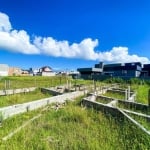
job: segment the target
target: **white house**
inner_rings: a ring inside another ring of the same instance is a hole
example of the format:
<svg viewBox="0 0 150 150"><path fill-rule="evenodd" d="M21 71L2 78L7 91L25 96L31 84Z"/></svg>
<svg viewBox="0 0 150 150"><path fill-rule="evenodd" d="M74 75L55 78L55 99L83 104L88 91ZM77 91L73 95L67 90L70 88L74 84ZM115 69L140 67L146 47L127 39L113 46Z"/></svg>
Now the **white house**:
<svg viewBox="0 0 150 150"><path fill-rule="evenodd" d="M0 64L0 76L8 76L9 70L9 66L6 64Z"/></svg>
<svg viewBox="0 0 150 150"><path fill-rule="evenodd" d="M48 66L43 66L45 67L40 68L38 73L36 74L43 76L55 76L56 74L56 73L52 71L52 68Z"/></svg>

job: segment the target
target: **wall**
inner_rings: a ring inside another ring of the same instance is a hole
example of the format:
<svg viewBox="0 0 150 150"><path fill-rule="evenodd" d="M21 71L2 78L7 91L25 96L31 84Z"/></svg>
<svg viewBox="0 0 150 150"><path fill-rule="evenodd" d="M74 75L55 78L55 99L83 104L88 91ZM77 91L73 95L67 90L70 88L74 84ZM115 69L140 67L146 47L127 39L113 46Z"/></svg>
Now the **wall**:
<svg viewBox="0 0 150 150"><path fill-rule="evenodd" d="M13 94L24 93L31 92L35 90L36 90L37 87L32 87L28 88L16 89L4 90L0 90L0 96L9 95Z"/></svg>
<svg viewBox="0 0 150 150"><path fill-rule="evenodd" d="M72 100L77 97L80 96L84 95L84 91L75 91L77 92L68 93L61 95L56 96L48 98L46 98L39 100L31 102L26 102L28 103L14 105L6 107L0 108L0 113L1 117L0 120L1 118L0 122L1 121L8 118L9 117L10 117L17 114L23 113L28 111L37 109L41 107L43 107L49 104L54 103L62 103L66 101L67 100Z"/></svg>

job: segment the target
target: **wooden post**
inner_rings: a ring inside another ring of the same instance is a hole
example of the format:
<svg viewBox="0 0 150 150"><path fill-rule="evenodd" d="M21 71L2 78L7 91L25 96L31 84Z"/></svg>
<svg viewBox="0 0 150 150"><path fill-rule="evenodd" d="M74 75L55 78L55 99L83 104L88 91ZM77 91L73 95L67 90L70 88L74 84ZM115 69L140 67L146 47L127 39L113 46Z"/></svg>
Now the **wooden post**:
<svg viewBox="0 0 150 150"><path fill-rule="evenodd" d="M6 91L7 85L7 80L5 80L5 87L4 87Z"/></svg>
<svg viewBox="0 0 150 150"><path fill-rule="evenodd" d="M67 78L67 86L66 84L67 89L69 89L69 85L68 80Z"/></svg>
<svg viewBox="0 0 150 150"><path fill-rule="evenodd" d="M69 90L70 92L71 89L71 85L72 87L71 81L70 79Z"/></svg>
<svg viewBox="0 0 150 150"><path fill-rule="evenodd" d="M85 84L84 86L84 97L85 95Z"/></svg>
<svg viewBox="0 0 150 150"><path fill-rule="evenodd" d="M96 82L97 81L93 80L94 92L96 91Z"/></svg>
<svg viewBox="0 0 150 150"><path fill-rule="evenodd" d="M10 80L8 80L8 87L10 90Z"/></svg>
<svg viewBox="0 0 150 150"><path fill-rule="evenodd" d="M128 86L128 101L130 97L130 86Z"/></svg>
<svg viewBox="0 0 150 150"><path fill-rule="evenodd" d="M128 96L127 90L126 88L125 93L125 100L129 99L128 98L128 97L127 94Z"/></svg>
<svg viewBox="0 0 150 150"><path fill-rule="evenodd" d="M76 90L76 78L75 80L75 92Z"/></svg>
<svg viewBox="0 0 150 150"><path fill-rule="evenodd" d="M148 104L150 107L150 90L149 88L148 95Z"/></svg>

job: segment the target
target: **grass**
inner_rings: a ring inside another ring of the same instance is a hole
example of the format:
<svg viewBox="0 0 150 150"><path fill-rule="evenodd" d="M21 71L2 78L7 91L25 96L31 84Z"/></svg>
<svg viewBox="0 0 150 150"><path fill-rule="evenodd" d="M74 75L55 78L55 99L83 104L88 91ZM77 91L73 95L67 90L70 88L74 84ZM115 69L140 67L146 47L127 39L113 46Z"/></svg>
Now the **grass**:
<svg viewBox="0 0 150 150"><path fill-rule="evenodd" d="M147 104L148 104L148 91L150 87L150 86L145 84L146 85L132 85L132 89L136 91L137 95L136 96L136 101L140 103Z"/></svg>
<svg viewBox="0 0 150 150"><path fill-rule="evenodd" d="M148 130L150 131L150 125L149 127L150 120L150 119L149 119L139 116L131 114L128 113L129 117L130 116L144 127Z"/></svg>
<svg viewBox="0 0 150 150"><path fill-rule="evenodd" d="M3 77L0 81L0 88L1 90L6 89L14 89L27 87L31 87L35 86L36 87L50 87L62 84L64 84L68 81L66 80L70 80L70 78L65 76L48 77L38 76L26 76L24 77Z"/></svg>
<svg viewBox="0 0 150 150"><path fill-rule="evenodd" d="M124 104L123 103L119 103L116 105L120 108L125 109L139 113L144 113L145 114L150 115L150 109L139 109L133 106Z"/></svg>
<svg viewBox="0 0 150 150"><path fill-rule="evenodd" d="M0 149L3 150L5 149L10 150L35 150L33 149L42 150L79 150L77 149L84 150L92 150L90 149L99 150L103 149L114 150L123 150L130 149L134 150L137 149L144 150L149 149L150 145L150 138L146 135L140 130L131 124L130 124L125 120L121 122L116 120L110 116L106 116L100 112L98 112L92 109L85 109L80 107L79 102L81 98L75 102L70 102L63 108L56 111L50 107L46 110L41 112L41 109L33 112L29 112L22 115L17 116L4 121L0 130L0 138L5 136L26 121L39 113L42 113L42 115L39 119L35 120L29 125L23 129L7 141L0 141Z"/></svg>
<svg viewBox="0 0 150 150"><path fill-rule="evenodd" d="M27 102L37 100L48 97L52 96L50 94L46 94L42 93L40 89L35 89L37 90L27 93L23 93L11 95L4 96L0 96L0 107L13 105L15 104Z"/></svg>
<svg viewBox="0 0 150 150"><path fill-rule="evenodd" d="M125 98L125 94L118 93L114 92L116 93L110 91L108 92L107 92L104 94L102 95L106 96L111 97L115 99L117 99L124 100Z"/></svg>
<svg viewBox="0 0 150 150"><path fill-rule="evenodd" d="M144 104L148 104L148 91L150 88L150 86L146 84L142 85L134 84L131 85L131 90L135 91L136 93L136 102L142 103ZM110 97L123 100L125 99L125 94L110 92L111 91L107 92L103 95ZM120 85L123 87L125 87L125 85ZM127 85L126 86L127 88Z"/></svg>
<svg viewBox="0 0 150 150"><path fill-rule="evenodd" d="M105 98L101 98L97 97L96 100L98 102L105 104L109 103L113 100L106 100Z"/></svg>
<svg viewBox="0 0 150 150"><path fill-rule="evenodd" d="M107 115L107 116L100 112L96 111L92 109L87 109L83 108L79 105L80 103L81 97L74 102L67 102L67 105L57 111L52 109L51 105L43 111L40 109L22 114L21 115L17 115L2 122L2 127L0 127L0 139L1 139L19 127L27 121L37 115L42 113L42 116L28 125L9 139L10 140L4 141L0 140L0 149L3 150L7 149L8 150L48 150L86 150L104 150L102 149L111 150L125 150L129 149L136 150L148 150L150 146L150 140L149 136L144 133L140 129L136 127L125 119L120 121L120 118L114 119L111 115ZM13 77L11 80L11 88L30 87L34 85L47 87L66 83L66 78L60 79L62 78L38 77L34 78L34 77L27 78ZM0 98L0 102L7 103L6 106L11 100L11 104L24 102L27 100L33 100L37 98L39 99L41 92L38 96L38 90L33 93L14 95L9 100ZM139 86L137 85L133 85L132 88L140 91L138 101L143 103L147 102L146 96L147 90L150 87L146 85ZM93 85L91 81L77 80L79 81L71 80L79 84ZM141 122L147 128L149 124L141 118L134 118ZM1 88L3 88L6 77L5 79L1 79L0 84ZM113 92L114 98L121 99L119 94L118 98ZM103 85L98 82L97 85Z"/></svg>

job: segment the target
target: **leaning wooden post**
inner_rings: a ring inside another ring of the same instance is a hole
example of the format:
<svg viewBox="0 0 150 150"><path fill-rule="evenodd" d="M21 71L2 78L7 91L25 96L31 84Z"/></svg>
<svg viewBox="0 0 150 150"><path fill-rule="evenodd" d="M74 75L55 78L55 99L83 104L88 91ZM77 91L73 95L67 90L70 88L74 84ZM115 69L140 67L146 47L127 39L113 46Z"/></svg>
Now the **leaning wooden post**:
<svg viewBox="0 0 150 150"><path fill-rule="evenodd" d="M148 104L150 108L150 90L149 88L148 95Z"/></svg>
<svg viewBox="0 0 150 150"><path fill-rule="evenodd" d="M4 87L6 91L7 85L7 80L5 80L5 87Z"/></svg>
<svg viewBox="0 0 150 150"><path fill-rule="evenodd" d="M71 90L72 84L70 79L69 91Z"/></svg>
<svg viewBox="0 0 150 150"><path fill-rule="evenodd" d="M76 87L76 78L75 81L75 92L77 90Z"/></svg>
<svg viewBox="0 0 150 150"><path fill-rule="evenodd" d="M130 97L130 86L128 86L128 101Z"/></svg>
<svg viewBox="0 0 150 150"><path fill-rule="evenodd" d="M96 82L97 81L93 80L94 92L96 91Z"/></svg>
<svg viewBox="0 0 150 150"><path fill-rule="evenodd" d="M8 80L8 87L10 90L10 80Z"/></svg>
<svg viewBox="0 0 150 150"><path fill-rule="evenodd" d="M128 96L126 95L128 95L127 90L126 88L125 93L125 100L128 100Z"/></svg>
<svg viewBox="0 0 150 150"><path fill-rule="evenodd" d="M68 90L69 88L69 83L67 78L67 86L66 84L67 88Z"/></svg>

